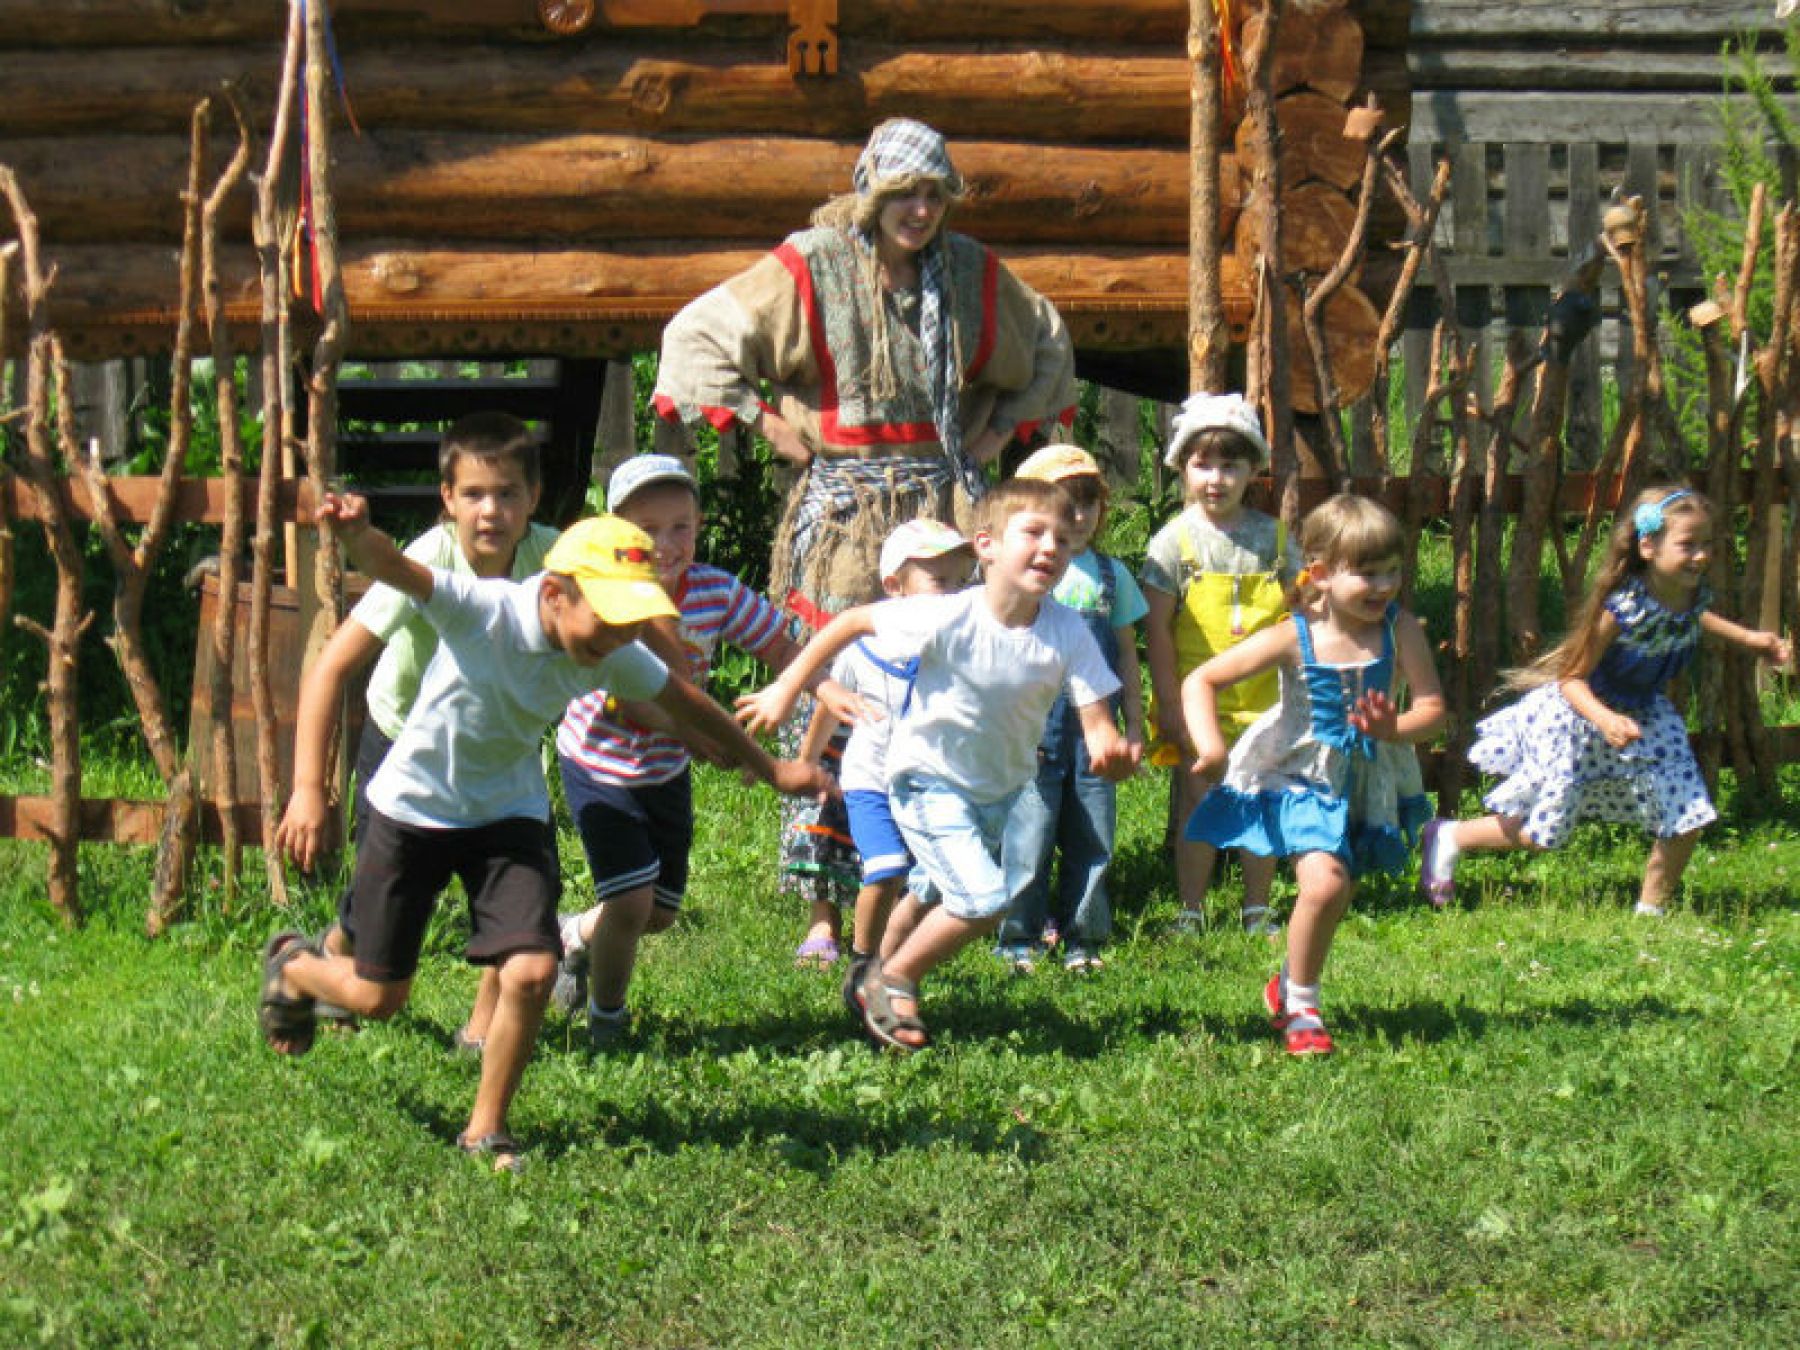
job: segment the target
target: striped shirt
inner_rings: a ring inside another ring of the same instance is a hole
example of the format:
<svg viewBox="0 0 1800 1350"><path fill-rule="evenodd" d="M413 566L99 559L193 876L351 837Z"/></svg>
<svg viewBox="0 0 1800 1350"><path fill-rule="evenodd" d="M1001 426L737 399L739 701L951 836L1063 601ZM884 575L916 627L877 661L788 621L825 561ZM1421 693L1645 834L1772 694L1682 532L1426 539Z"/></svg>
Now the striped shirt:
<svg viewBox="0 0 1800 1350"><path fill-rule="evenodd" d="M670 735L647 730L629 721L616 706L609 709L607 691L601 690L570 702L555 739L559 755L597 781L617 785L656 784L677 776L688 765L689 753L681 741ZM690 566L672 597L680 611L680 630L693 682L704 689L715 649L722 640L758 657L785 633L782 612L730 573L701 563Z"/></svg>

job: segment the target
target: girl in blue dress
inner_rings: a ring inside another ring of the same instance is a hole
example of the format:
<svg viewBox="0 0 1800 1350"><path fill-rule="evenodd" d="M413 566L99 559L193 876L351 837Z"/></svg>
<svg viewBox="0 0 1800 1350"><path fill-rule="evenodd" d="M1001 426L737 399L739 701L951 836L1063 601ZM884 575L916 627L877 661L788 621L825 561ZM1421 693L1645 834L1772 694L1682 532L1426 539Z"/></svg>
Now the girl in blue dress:
<svg viewBox="0 0 1800 1350"><path fill-rule="evenodd" d="M1453 899L1455 863L1465 850L1556 849L1580 820L1593 819L1640 825L1655 837L1636 907L1641 915L1661 916L1681 878L1701 829L1716 817L1689 742L1685 721L1666 694L1667 685L1689 666L1703 633L1733 643L1773 663L1787 664L1792 651L1777 634L1745 628L1709 611L1711 594L1703 579L1715 539L1712 507L1703 496L1685 488L1661 485L1641 492L1614 528L1599 575L1573 629L1559 646L1508 680L1511 687L1529 690L1521 700L1482 721L1468 758L1483 771L1505 776L1483 799L1493 814L1468 821L1433 820L1426 828L1422 845L1421 887L1439 907Z"/></svg>
<svg viewBox="0 0 1800 1350"><path fill-rule="evenodd" d="M1187 823L1188 839L1271 857L1295 857L1299 893L1287 932L1287 962L1263 989L1265 1006L1290 1055L1328 1054L1334 1046L1320 1014L1320 980L1335 931L1348 908L1358 876L1370 870L1398 871L1407 865L1410 840L1429 815L1414 744L1433 737L1445 718L1444 704L1426 635L1418 619L1396 606L1405 539L1399 520L1375 501L1341 493L1307 516L1300 540L1305 563L1292 620L1257 633L1198 667L1182 684L1183 711L1196 752L1192 773L1210 787ZM1217 711L1219 691L1272 668L1279 671L1279 701L1247 729L1228 754ZM1401 713L1401 682L1410 690L1410 706Z"/></svg>

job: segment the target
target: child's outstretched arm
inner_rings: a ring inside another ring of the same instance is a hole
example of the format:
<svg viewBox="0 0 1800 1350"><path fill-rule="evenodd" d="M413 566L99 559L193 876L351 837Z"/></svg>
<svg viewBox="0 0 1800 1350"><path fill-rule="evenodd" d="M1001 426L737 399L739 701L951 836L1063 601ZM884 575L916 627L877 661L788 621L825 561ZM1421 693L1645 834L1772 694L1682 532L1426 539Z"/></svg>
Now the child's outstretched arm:
<svg viewBox="0 0 1800 1350"><path fill-rule="evenodd" d="M1396 616L1394 627L1397 665L1410 693L1409 708L1402 714L1392 697L1381 691L1365 691L1347 717L1353 727L1376 740L1416 743L1432 739L1445 723L1447 712L1428 639L1417 617L1403 611Z"/></svg>
<svg viewBox="0 0 1800 1350"><path fill-rule="evenodd" d="M1565 698L1578 713L1596 727L1609 745L1619 750L1641 738L1641 729L1635 720L1612 710L1594 692L1587 678L1620 631L1616 620L1610 612L1602 610L1597 627L1597 640L1587 662L1581 669L1563 678L1558 685Z"/></svg>
<svg viewBox="0 0 1800 1350"><path fill-rule="evenodd" d="M1763 660L1778 667L1790 667L1794 659L1791 644L1777 633L1747 628L1708 610L1701 613L1700 624L1703 632L1709 636L1733 644L1753 653Z"/></svg>
<svg viewBox="0 0 1800 1350"><path fill-rule="evenodd" d="M1191 772L1202 780L1216 781L1223 773L1229 752L1217 718L1217 692L1280 664L1291 664L1297 657L1298 647L1293 623L1281 623L1256 633L1204 663L1189 674L1181 686L1181 705L1185 720L1187 738L1196 750Z"/></svg>
<svg viewBox="0 0 1800 1350"><path fill-rule="evenodd" d="M678 673L671 671L667 683L654 700L680 728L690 728L717 750L721 759L729 766L741 768L784 794L818 796L829 795L833 786L831 778L818 765L772 758L734 719L730 713Z"/></svg>
<svg viewBox="0 0 1800 1350"><path fill-rule="evenodd" d="M275 835L278 848L304 871L310 871L323 849L329 809L325 778L331 739L338 724L338 714L346 686L353 675L376 659L384 648L380 639L354 617L346 618L308 669L299 689L296 711L293 790Z"/></svg>
<svg viewBox="0 0 1800 1350"><path fill-rule="evenodd" d="M813 684L839 654L859 638L874 632L873 606L866 605L849 609L835 618L809 641L799 654L773 682L757 693L740 696L736 701L737 718L752 734L772 731L789 717L801 693Z"/></svg>
<svg viewBox="0 0 1800 1350"><path fill-rule="evenodd" d="M357 569L376 581L385 583L422 605L431 598L434 588L432 573L424 564L406 556L389 536L369 524L367 499L355 494L325 493L317 509L317 518L334 522L339 540Z"/></svg>

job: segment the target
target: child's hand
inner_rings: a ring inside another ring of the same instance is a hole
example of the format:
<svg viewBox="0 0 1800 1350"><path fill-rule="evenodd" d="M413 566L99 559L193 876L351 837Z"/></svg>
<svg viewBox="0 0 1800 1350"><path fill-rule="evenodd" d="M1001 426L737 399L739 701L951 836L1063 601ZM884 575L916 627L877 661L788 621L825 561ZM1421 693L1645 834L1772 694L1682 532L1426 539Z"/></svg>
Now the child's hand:
<svg viewBox="0 0 1800 1350"><path fill-rule="evenodd" d="M360 536L369 526L369 511L367 499L359 494L327 491L322 497L316 511L317 519L333 523L339 535L347 542Z"/></svg>
<svg viewBox="0 0 1800 1350"><path fill-rule="evenodd" d="M1793 655L1791 644L1777 633L1765 631L1759 631L1753 635L1750 647L1761 659L1779 668L1787 668L1792 665Z"/></svg>
<svg viewBox="0 0 1800 1350"><path fill-rule="evenodd" d="M1175 701L1171 706L1158 702L1156 709L1156 738L1161 744L1182 749L1188 745L1188 734L1179 701Z"/></svg>
<svg viewBox="0 0 1800 1350"><path fill-rule="evenodd" d="M1622 749L1639 739L1643 733L1635 720L1617 713L1606 711L1596 721L1597 727L1608 744L1616 749Z"/></svg>
<svg viewBox="0 0 1800 1350"><path fill-rule="evenodd" d="M818 764L800 760L775 760L771 784L777 791L789 796L810 796L822 804L839 792L835 779Z"/></svg>
<svg viewBox="0 0 1800 1350"><path fill-rule="evenodd" d="M1361 695L1346 718L1354 729L1378 741L1393 741L1399 712L1397 706L1384 691L1368 690Z"/></svg>
<svg viewBox="0 0 1800 1350"><path fill-rule="evenodd" d="M329 812L323 789L314 787L296 787L276 831L275 840L280 851L294 862L302 871L310 872L322 853Z"/></svg>
<svg viewBox="0 0 1800 1350"><path fill-rule="evenodd" d="M1090 767L1095 774L1111 782L1120 782L1130 778L1136 771L1142 759L1142 745L1115 734L1097 756L1090 753Z"/></svg>
<svg viewBox="0 0 1800 1350"><path fill-rule="evenodd" d="M772 732L790 717L797 698L793 691L778 680L758 692L739 696L735 702L737 720L753 735Z"/></svg>
<svg viewBox="0 0 1800 1350"><path fill-rule="evenodd" d="M865 703L858 695L836 681L828 679L819 684L813 692L815 698L823 708L841 723L852 725L865 721L879 721L882 717L880 710Z"/></svg>
<svg viewBox="0 0 1800 1350"><path fill-rule="evenodd" d="M1197 751L1188 771L1203 790L1208 791L1223 779L1228 765L1229 752L1223 742L1203 746Z"/></svg>

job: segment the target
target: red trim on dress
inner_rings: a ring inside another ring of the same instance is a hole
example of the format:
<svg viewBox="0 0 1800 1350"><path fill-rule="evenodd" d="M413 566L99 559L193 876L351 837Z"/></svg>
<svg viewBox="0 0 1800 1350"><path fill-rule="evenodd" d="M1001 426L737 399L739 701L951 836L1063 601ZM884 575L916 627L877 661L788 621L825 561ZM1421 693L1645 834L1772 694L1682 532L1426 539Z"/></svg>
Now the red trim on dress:
<svg viewBox="0 0 1800 1350"><path fill-rule="evenodd" d="M817 632L826 626L834 616L809 599L797 589L790 589L785 600L785 607L812 631Z"/></svg>
<svg viewBox="0 0 1800 1350"><path fill-rule="evenodd" d="M737 414L731 409L709 405L701 405L699 410L703 416L716 430L723 431L738 422ZM667 395L660 394L653 396L653 407L657 414L667 421L678 422L682 421L677 405Z"/></svg>
<svg viewBox="0 0 1800 1350"><path fill-rule="evenodd" d="M791 244L785 242L773 249L773 255L787 270L796 287L799 304L808 327L808 335L820 376L821 419L834 414L838 403L835 364L827 343L824 324L808 262Z"/></svg>

